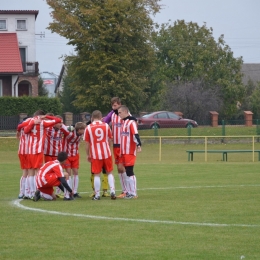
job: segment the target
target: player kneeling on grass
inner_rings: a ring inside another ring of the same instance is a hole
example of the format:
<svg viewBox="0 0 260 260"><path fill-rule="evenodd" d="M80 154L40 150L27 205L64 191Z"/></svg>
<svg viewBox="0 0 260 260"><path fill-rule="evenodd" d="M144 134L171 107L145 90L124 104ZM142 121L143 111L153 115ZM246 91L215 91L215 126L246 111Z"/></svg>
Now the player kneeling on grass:
<svg viewBox="0 0 260 260"><path fill-rule="evenodd" d="M70 198L64 198L64 200L69 200L73 199L73 193L66 180L65 179L61 165L64 164L67 159L68 156L66 152L60 152L59 154L58 152L57 160L46 162L40 169L36 177L36 185L37 189L34 196L33 200L38 201L41 197L46 200L56 200L56 196L53 189L55 187L59 187L64 193L64 188L68 190L70 194Z"/></svg>

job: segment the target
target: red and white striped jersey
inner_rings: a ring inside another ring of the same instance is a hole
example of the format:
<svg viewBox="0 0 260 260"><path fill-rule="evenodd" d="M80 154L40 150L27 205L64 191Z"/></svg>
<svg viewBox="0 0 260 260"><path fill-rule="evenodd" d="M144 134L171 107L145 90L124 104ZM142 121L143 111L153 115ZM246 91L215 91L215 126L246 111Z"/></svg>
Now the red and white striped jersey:
<svg viewBox="0 0 260 260"><path fill-rule="evenodd" d="M112 130L113 136L113 142L114 146L116 144L120 145L121 139L121 127L123 123L123 120L115 113L113 113L111 117Z"/></svg>
<svg viewBox="0 0 260 260"><path fill-rule="evenodd" d="M58 160L53 160L55 161L50 161L44 164L40 169L37 175L36 176L36 182L37 188L41 187L47 184L49 180L52 180L56 178L64 177L63 171L61 166Z"/></svg>
<svg viewBox="0 0 260 260"><path fill-rule="evenodd" d="M77 135L75 128L73 131L69 132L64 124L62 127L63 134L64 132L63 144L63 148L62 150L67 153L69 157L74 156L75 156L80 152L78 152L80 140L81 140L82 135Z"/></svg>
<svg viewBox="0 0 260 260"><path fill-rule="evenodd" d="M29 138L28 143L28 150L29 148L28 154L35 154L42 153L43 151L46 133L46 128L54 126L55 124L61 121L58 117L56 120L43 120L39 123L41 124L34 124L33 121L34 120L39 118L35 117L35 118L31 119L28 125L29 126L24 127L24 132L28 134Z"/></svg>
<svg viewBox="0 0 260 260"><path fill-rule="evenodd" d="M23 129L21 129L20 133L19 146L18 150L18 154L28 154L28 144L29 136L26 134L25 134Z"/></svg>
<svg viewBox="0 0 260 260"><path fill-rule="evenodd" d="M47 155L54 156L58 156L58 153L62 151L63 132L59 129L55 129L54 127L48 127L50 128L46 128L46 136L44 146L44 154Z"/></svg>
<svg viewBox="0 0 260 260"><path fill-rule="evenodd" d="M111 152L109 144L109 139L112 139L112 133L110 128L108 124L105 123L100 121L95 121L90 124L89 124L85 130L83 139L87 142L91 143L90 144L90 148L91 158L96 159L106 159L110 157L111 156Z"/></svg>
<svg viewBox="0 0 260 260"><path fill-rule="evenodd" d="M121 154L131 154L136 155L136 151L137 143L136 139L134 135L139 133L138 132L137 129L137 125L136 121L127 119L128 120L123 120L123 124L121 128L121 143L120 148Z"/></svg>

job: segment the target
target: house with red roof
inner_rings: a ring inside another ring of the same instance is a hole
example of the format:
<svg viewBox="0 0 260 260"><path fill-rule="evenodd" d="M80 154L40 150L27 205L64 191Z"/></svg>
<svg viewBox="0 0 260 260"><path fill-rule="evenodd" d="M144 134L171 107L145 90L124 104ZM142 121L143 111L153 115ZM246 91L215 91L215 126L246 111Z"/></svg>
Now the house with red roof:
<svg viewBox="0 0 260 260"><path fill-rule="evenodd" d="M17 97L25 95L28 96L38 96L38 82L39 68L38 63L36 60L35 27L35 22L38 14L38 10L0 10L0 96L10 96Z"/></svg>

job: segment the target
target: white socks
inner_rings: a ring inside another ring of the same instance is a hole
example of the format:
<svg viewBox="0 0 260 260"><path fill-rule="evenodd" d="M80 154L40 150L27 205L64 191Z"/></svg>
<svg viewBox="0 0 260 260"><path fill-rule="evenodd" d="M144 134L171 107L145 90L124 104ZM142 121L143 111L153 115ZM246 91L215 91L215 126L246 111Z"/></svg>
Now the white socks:
<svg viewBox="0 0 260 260"><path fill-rule="evenodd" d="M114 177L112 173L108 174L108 183L110 187L110 194L113 193L115 194L115 182Z"/></svg>
<svg viewBox="0 0 260 260"><path fill-rule="evenodd" d="M100 195L100 184L101 186L100 175L98 174L99 175L95 174L94 177L94 181L95 193L95 197L99 197Z"/></svg>
<svg viewBox="0 0 260 260"><path fill-rule="evenodd" d="M126 193L127 191L127 176L125 171L124 173L120 174L122 173L117 174L119 175L119 178L121 186L123 192Z"/></svg>
<svg viewBox="0 0 260 260"><path fill-rule="evenodd" d="M76 194L78 189L79 180L79 176L78 175L74 175L73 178L73 185L74 183L73 188L73 193Z"/></svg>
<svg viewBox="0 0 260 260"><path fill-rule="evenodd" d="M129 189L128 192L132 195L136 196L137 195L136 192L136 178L134 174L133 176L127 177L128 179L128 185Z"/></svg>
<svg viewBox="0 0 260 260"><path fill-rule="evenodd" d="M25 194L25 189L26 177L22 176L20 180L20 191L19 196L24 196Z"/></svg>

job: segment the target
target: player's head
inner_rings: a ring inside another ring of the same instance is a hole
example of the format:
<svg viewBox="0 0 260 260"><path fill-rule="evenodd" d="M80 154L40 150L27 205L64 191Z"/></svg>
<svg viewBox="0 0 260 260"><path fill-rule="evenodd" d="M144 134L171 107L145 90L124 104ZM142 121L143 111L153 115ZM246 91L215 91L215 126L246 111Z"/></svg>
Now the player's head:
<svg viewBox="0 0 260 260"><path fill-rule="evenodd" d="M82 122L78 122L75 124L75 128L77 135L82 135L83 134L86 127L86 124Z"/></svg>
<svg viewBox="0 0 260 260"><path fill-rule="evenodd" d="M46 115L50 116L54 116L54 114L49 112L50 113L46 113Z"/></svg>
<svg viewBox="0 0 260 260"><path fill-rule="evenodd" d="M58 123L54 125L54 128L55 130L59 130L61 127L63 123L63 117L59 115L54 116L61 119L61 123Z"/></svg>
<svg viewBox="0 0 260 260"><path fill-rule="evenodd" d="M119 97L113 97L111 100L111 105L113 110L117 110L121 105L121 101Z"/></svg>
<svg viewBox="0 0 260 260"><path fill-rule="evenodd" d="M59 152L57 157L58 161L62 164L67 160L68 156L69 155L65 152Z"/></svg>
<svg viewBox="0 0 260 260"><path fill-rule="evenodd" d="M38 110L34 113L34 117L35 116L45 115L44 111L42 110Z"/></svg>
<svg viewBox="0 0 260 260"><path fill-rule="evenodd" d="M101 120L102 118L102 113L98 110L96 110L92 112L91 119L92 121L97 120Z"/></svg>
<svg viewBox="0 0 260 260"><path fill-rule="evenodd" d="M122 120L123 119L127 117L128 115L129 117L129 110L127 106L123 105L119 107L118 110L118 114Z"/></svg>

